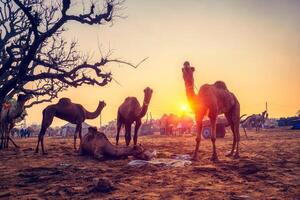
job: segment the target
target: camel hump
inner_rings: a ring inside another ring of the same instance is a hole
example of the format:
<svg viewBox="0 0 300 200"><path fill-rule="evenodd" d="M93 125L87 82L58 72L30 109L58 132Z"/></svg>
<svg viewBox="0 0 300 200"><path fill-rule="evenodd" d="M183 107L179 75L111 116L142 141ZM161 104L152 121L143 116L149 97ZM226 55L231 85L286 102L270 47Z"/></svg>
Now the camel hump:
<svg viewBox="0 0 300 200"><path fill-rule="evenodd" d="M97 129L97 127L92 127L92 126L88 128L89 133L94 136L100 138L98 137L103 138L108 141L109 141L105 134L103 132L99 132Z"/></svg>
<svg viewBox="0 0 300 200"><path fill-rule="evenodd" d="M130 101L128 102L137 101L137 98L135 97L126 97L124 101L126 102Z"/></svg>
<svg viewBox="0 0 300 200"><path fill-rule="evenodd" d="M125 107L130 107L130 108L139 106L140 105L136 97L128 97L124 100L123 105L125 105Z"/></svg>
<svg viewBox="0 0 300 200"><path fill-rule="evenodd" d="M109 140L105 134L103 133L105 132L97 132L97 134L106 140L109 141Z"/></svg>
<svg viewBox="0 0 300 200"><path fill-rule="evenodd" d="M68 98L61 98L60 100L59 98L58 104L63 106L67 105L71 103L71 100Z"/></svg>
<svg viewBox="0 0 300 200"><path fill-rule="evenodd" d="M226 90L228 90L226 84L222 81L216 81L214 84L216 88Z"/></svg>

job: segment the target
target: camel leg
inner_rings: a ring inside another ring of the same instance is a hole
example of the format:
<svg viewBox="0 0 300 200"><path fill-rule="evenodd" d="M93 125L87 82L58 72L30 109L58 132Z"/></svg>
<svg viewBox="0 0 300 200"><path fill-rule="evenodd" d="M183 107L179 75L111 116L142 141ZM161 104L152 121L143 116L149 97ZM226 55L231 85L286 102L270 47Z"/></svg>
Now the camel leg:
<svg viewBox="0 0 300 200"><path fill-rule="evenodd" d="M7 130L5 138L5 148L8 148L9 144L8 145L9 141L9 134L8 130Z"/></svg>
<svg viewBox="0 0 300 200"><path fill-rule="evenodd" d="M81 126L81 124L77 124L74 135L74 150L76 151L77 150L76 146L77 134L77 132L78 134Z"/></svg>
<svg viewBox="0 0 300 200"><path fill-rule="evenodd" d="M6 128L4 124L1 124L1 144L0 149L4 149L5 147L5 140L6 136L5 138L6 134Z"/></svg>
<svg viewBox="0 0 300 200"><path fill-rule="evenodd" d="M239 158L239 146L240 136L239 129L239 125L240 124L236 123L234 125L234 132L236 139L236 151L234 157L235 158Z"/></svg>
<svg viewBox="0 0 300 200"><path fill-rule="evenodd" d="M122 123L120 119L119 118L118 116L117 126L117 130L116 141L116 145L118 145L119 141L119 135L122 125Z"/></svg>
<svg viewBox="0 0 300 200"><path fill-rule="evenodd" d="M82 122L79 127L79 133L80 145L81 147L82 135Z"/></svg>
<svg viewBox="0 0 300 200"><path fill-rule="evenodd" d="M231 128L233 135L233 140L231 152L225 156L229 157L233 155L237 140L235 132L234 124L233 123L229 126L231 126Z"/></svg>
<svg viewBox="0 0 300 200"><path fill-rule="evenodd" d="M234 124L232 118L232 113L225 113L225 116L227 120L230 125L233 136L233 140L231 152L225 156L229 157L233 155L236 143L236 136L234 128Z"/></svg>
<svg viewBox="0 0 300 200"><path fill-rule="evenodd" d="M9 145L9 141L11 141L13 145L17 148L19 148L19 146L14 142L10 136L11 131L13 128L15 124L14 123L10 123L9 126L7 136L7 149Z"/></svg>
<svg viewBox="0 0 300 200"><path fill-rule="evenodd" d="M7 128L4 124L3 132L3 136L2 139L3 146L2 146L4 150L6 148L6 144L7 134Z"/></svg>
<svg viewBox="0 0 300 200"><path fill-rule="evenodd" d="M39 145L41 138L41 132L38 136L38 140L35 152L36 153L40 152L39 151Z"/></svg>
<svg viewBox="0 0 300 200"><path fill-rule="evenodd" d="M197 129L196 144L194 154L192 158L192 160L197 161L199 160L198 153L201 140L202 124L202 122L204 115L205 112L198 114L196 116Z"/></svg>
<svg viewBox="0 0 300 200"><path fill-rule="evenodd" d="M73 145L75 152L76 150L76 146L77 132L77 127L74 134L74 138Z"/></svg>
<svg viewBox="0 0 300 200"><path fill-rule="evenodd" d="M239 106L237 109L236 107L233 113L232 112L233 125L234 131L234 135L236 139L236 151L234 157L235 158L239 158L239 148L240 134L239 129L240 119L239 114L240 116L240 111Z"/></svg>
<svg viewBox="0 0 300 200"><path fill-rule="evenodd" d="M44 134L41 139L41 142L42 152L45 156L47 153L46 151L45 153L44 144Z"/></svg>
<svg viewBox="0 0 300 200"><path fill-rule="evenodd" d="M16 148L20 148L19 147L13 140L10 136L8 138L11 142Z"/></svg>
<svg viewBox="0 0 300 200"><path fill-rule="evenodd" d="M211 126L212 130L211 138L213 149L213 153L211 159L213 162L217 162L218 160L218 158L216 150L216 143L215 145L216 139L216 116L218 115L214 115L210 117Z"/></svg>
<svg viewBox="0 0 300 200"><path fill-rule="evenodd" d="M130 123L126 123L125 126L125 136L126 146L129 146L131 139L131 124Z"/></svg>
<svg viewBox="0 0 300 200"><path fill-rule="evenodd" d="M134 142L134 146L136 146L137 145L138 131L141 125L141 120L137 120L135 125L134 136L133 138Z"/></svg>
<svg viewBox="0 0 300 200"><path fill-rule="evenodd" d="M0 149L4 148L4 133L2 132L1 136L1 140Z"/></svg>
<svg viewBox="0 0 300 200"><path fill-rule="evenodd" d="M42 124L42 127L38 136L38 142L36 148L35 153L38 153L39 151L39 145L41 142L42 152L44 154L45 154L44 147L44 141L43 143L45 133L47 129L50 125L49 126L45 126L47 125L45 124L46 125Z"/></svg>
<svg viewBox="0 0 300 200"><path fill-rule="evenodd" d="M4 128L2 124L0 124L0 127L1 131L0 129L1 133L0 131L1 135L1 140L0 149L3 149L4 147Z"/></svg>
<svg viewBox="0 0 300 200"><path fill-rule="evenodd" d="M9 141L9 130L10 132L9 128L9 124L8 124L5 130L5 148L8 148L9 143L8 145Z"/></svg>
<svg viewBox="0 0 300 200"><path fill-rule="evenodd" d="M243 129L246 137L248 140L248 138L245 127L243 125Z"/></svg>
<svg viewBox="0 0 300 200"><path fill-rule="evenodd" d="M40 132L38 136L38 142L36 148L35 153L38 153L39 151L39 145L41 142L42 152L43 154L47 154L46 153L44 149L44 136L48 127L51 125L54 117L54 113L50 111L44 110L43 112L43 116L41 128Z"/></svg>

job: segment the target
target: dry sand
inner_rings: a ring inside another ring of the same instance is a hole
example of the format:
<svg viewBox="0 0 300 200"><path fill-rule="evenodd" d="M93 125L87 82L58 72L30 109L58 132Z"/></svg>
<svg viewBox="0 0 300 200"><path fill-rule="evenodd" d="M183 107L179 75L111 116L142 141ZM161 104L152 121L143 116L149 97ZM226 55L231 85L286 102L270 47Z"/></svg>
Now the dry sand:
<svg viewBox="0 0 300 200"><path fill-rule="evenodd" d="M36 138L22 139L15 140L22 147L18 150L12 148L0 152L0 199L138 199L299 199L300 195L300 131L280 130L272 130L259 133L250 132L248 140L242 137L241 152L241 159L235 159L224 157L231 147L232 133L227 133L225 139L217 139L217 148L220 162L215 164L210 161L212 147L210 140L202 140L200 149L201 161L183 168L170 168L155 166L145 166L141 168L135 168L127 165L130 159L100 162L91 158L78 156L73 150L72 139L45 138L46 147L49 154L44 156L33 152L36 144ZM168 157L172 154L189 154L194 150L195 141L193 136L176 137L154 136L139 137L139 142L149 149L156 149L161 157ZM115 189L109 193L101 193L93 190L96 180L103 177L109 179ZM120 139L124 144L124 137Z"/></svg>

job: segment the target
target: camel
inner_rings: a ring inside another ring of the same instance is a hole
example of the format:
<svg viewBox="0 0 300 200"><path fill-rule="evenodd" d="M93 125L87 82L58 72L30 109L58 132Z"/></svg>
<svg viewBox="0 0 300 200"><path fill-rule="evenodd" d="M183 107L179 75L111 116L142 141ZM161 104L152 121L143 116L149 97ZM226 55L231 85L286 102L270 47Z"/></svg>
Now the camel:
<svg viewBox="0 0 300 200"><path fill-rule="evenodd" d="M233 133L233 142L231 152L226 156L232 156L236 146L236 151L234 157L237 158L239 157L239 147L240 135L239 131L240 115L240 105L237 99L233 93L228 90L226 84L222 81L217 81L213 84L203 84L199 90L198 94L195 94L194 89L194 79L193 75L195 68L190 66L189 62L187 60L183 65L182 71L185 84L186 94L190 105L195 114L197 129L196 144L194 154L192 158L196 161L199 160L198 156L198 152L200 144L201 139L202 123L203 117L207 114L210 120L212 128L212 134L211 139L213 148L213 152L211 160L217 162L218 158L216 150L216 119L219 114L224 114L230 125Z"/></svg>
<svg viewBox="0 0 300 200"><path fill-rule="evenodd" d="M262 128L264 123L266 122L264 121L268 118L268 114L267 111L265 111L260 114L253 114L249 116L245 119L242 121L241 122L242 126L244 130L245 133L246 131L245 127L255 127L257 133L258 131L259 133L260 128Z"/></svg>
<svg viewBox="0 0 300 200"><path fill-rule="evenodd" d="M191 127L192 129L193 122L192 118L182 115L184 116L179 117L173 114L169 114L169 115L164 114L160 119L159 121L160 123L160 128L162 133L168 135L172 135L176 136L176 132L177 133L180 135L182 135L184 133L188 133L188 135L191 131Z"/></svg>
<svg viewBox="0 0 300 200"><path fill-rule="evenodd" d="M106 105L104 101L99 101L98 107L97 108L94 112L90 112L85 109L82 105L74 103L68 98L61 98L58 102L57 104L53 104L46 107L43 111L43 116L41 128L38 138L37 146L35 152L38 153L39 151L39 145L41 142L42 152L44 154L46 154L44 150L44 136L48 127L50 126L52 122L54 117L64 120L71 123L76 124L76 127L74 135L74 148L76 151L76 145L77 133L79 133L80 143L82 138L81 132L82 128L82 123L87 119L94 119L98 117L103 109Z"/></svg>
<svg viewBox="0 0 300 200"><path fill-rule="evenodd" d="M174 133L174 128L175 130L179 122L179 118L176 115L172 114L166 115L168 114L164 114L160 119L160 127L162 131L162 133L166 134L167 135L173 135Z"/></svg>
<svg viewBox="0 0 300 200"><path fill-rule="evenodd" d="M127 156L132 156L137 157L140 159L148 160L149 159L146 154L144 156L144 151L145 151L141 146L127 147L121 147L112 145L104 133L100 132L98 132L96 127L89 127L88 132L83 138L79 150L79 154L82 155L90 155L99 160L112 159L118 159L127 158Z"/></svg>
<svg viewBox="0 0 300 200"><path fill-rule="evenodd" d="M8 148L8 144L10 140L16 148L20 147L11 139L10 134L11 130L14 128L15 124L15 120L19 118L23 114L24 110L24 106L27 101L32 98L32 95L23 94L19 94L17 98L17 100L15 104L8 102L4 103L3 108L1 112L1 117L0 122L2 131L2 135L0 149L3 148Z"/></svg>
<svg viewBox="0 0 300 200"><path fill-rule="evenodd" d="M124 101L120 106L118 110L117 119L117 130L116 141L116 145L118 145L119 140L119 136L120 130L123 124L125 125L125 139L127 147L130 143L131 139L131 125L135 122L134 136L133 138L134 142L134 146L136 146L137 142L138 135L138 131L141 125L141 121L142 117L144 117L147 112L148 108L152 96L153 90L148 87L144 89L144 98L142 108L136 97L127 97Z"/></svg>

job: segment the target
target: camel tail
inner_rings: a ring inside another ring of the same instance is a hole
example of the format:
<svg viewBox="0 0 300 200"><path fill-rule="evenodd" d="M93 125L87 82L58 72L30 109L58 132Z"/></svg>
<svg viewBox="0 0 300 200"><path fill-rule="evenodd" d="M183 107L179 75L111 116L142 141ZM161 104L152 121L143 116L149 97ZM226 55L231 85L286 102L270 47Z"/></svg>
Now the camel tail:
<svg viewBox="0 0 300 200"><path fill-rule="evenodd" d="M244 115L240 116L240 120L245 116L248 114L242 114ZM225 126L225 127L229 127L230 125L228 122ZM241 121L240 124L242 123Z"/></svg>

